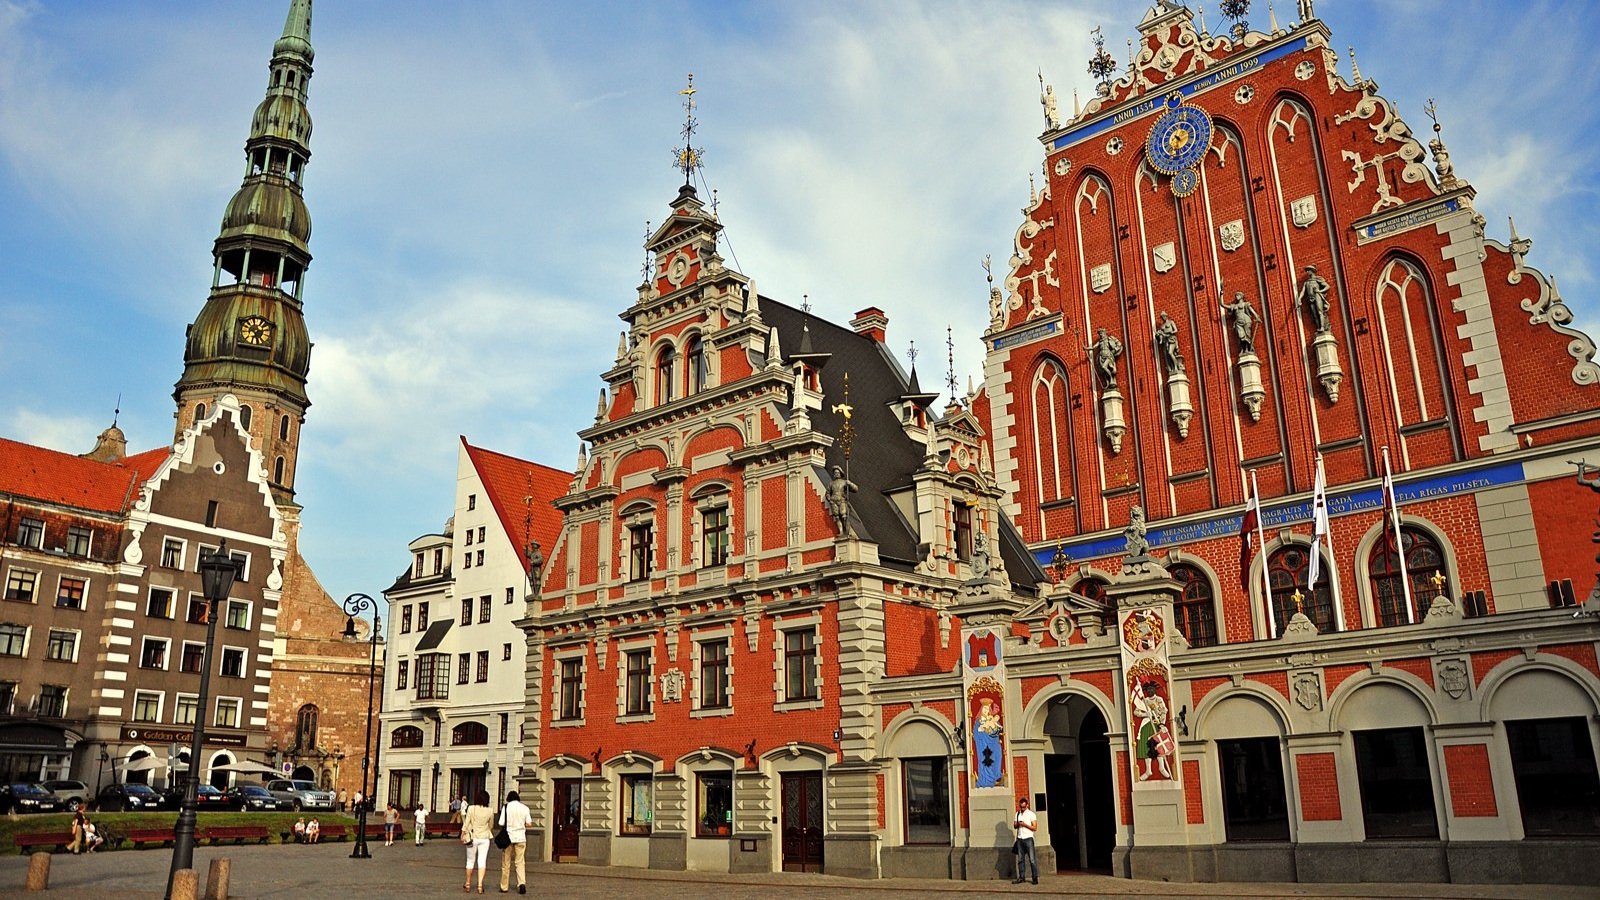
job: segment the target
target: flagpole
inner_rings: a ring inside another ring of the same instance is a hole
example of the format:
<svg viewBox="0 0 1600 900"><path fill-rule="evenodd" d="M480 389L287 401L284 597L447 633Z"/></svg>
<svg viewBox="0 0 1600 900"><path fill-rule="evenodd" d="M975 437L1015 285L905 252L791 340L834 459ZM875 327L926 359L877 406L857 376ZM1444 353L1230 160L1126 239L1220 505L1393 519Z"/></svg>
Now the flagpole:
<svg viewBox="0 0 1600 900"><path fill-rule="evenodd" d="M1395 554L1402 584L1407 624L1415 624L1415 614L1408 569L1406 565L1397 496L1395 491L1388 445L1382 448L1385 477L1385 518L1389 519L1387 524L1394 542Z"/></svg>
<svg viewBox="0 0 1600 900"><path fill-rule="evenodd" d="M1331 531L1331 517L1326 509L1326 479L1322 456L1319 452L1316 456L1316 465L1319 479L1323 485L1324 516L1328 519L1329 524L1323 535L1325 540L1329 556L1328 575L1331 586L1336 613L1336 631L1346 631L1345 612L1342 602L1342 595Z"/></svg>
<svg viewBox="0 0 1600 900"><path fill-rule="evenodd" d="M1269 638L1277 638L1277 626L1270 585L1270 575L1268 571L1269 558L1266 549L1263 522L1264 517L1255 470L1251 469L1250 474L1251 488L1257 510L1256 526L1257 532L1257 554L1261 559L1262 578L1264 591L1263 595L1269 626Z"/></svg>

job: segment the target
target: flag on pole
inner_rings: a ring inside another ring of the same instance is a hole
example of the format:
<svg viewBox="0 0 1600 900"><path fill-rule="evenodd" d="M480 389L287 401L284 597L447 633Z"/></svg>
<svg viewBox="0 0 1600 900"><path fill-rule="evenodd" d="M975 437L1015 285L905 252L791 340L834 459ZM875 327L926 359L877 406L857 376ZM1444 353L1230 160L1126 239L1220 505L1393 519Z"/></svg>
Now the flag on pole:
<svg viewBox="0 0 1600 900"><path fill-rule="evenodd" d="M1320 573L1320 551L1322 543L1328 538L1330 529L1328 516L1325 480L1321 456L1317 454L1313 498L1313 525L1314 533L1307 587L1307 592L1313 592Z"/></svg>
<svg viewBox="0 0 1600 900"><path fill-rule="evenodd" d="M1406 621L1410 624L1415 620L1409 573L1405 564L1404 546L1397 498L1395 493L1388 449L1385 445L1383 452L1384 473L1383 478L1383 504L1384 524L1388 540L1392 541L1394 556L1403 591Z"/></svg>
<svg viewBox="0 0 1600 900"><path fill-rule="evenodd" d="M1239 536L1240 546L1240 583L1242 588L1248 589L1251 565L1256 551L1256 536L1259 523L1259 500L1252 490L1241 524Z"/></svg>

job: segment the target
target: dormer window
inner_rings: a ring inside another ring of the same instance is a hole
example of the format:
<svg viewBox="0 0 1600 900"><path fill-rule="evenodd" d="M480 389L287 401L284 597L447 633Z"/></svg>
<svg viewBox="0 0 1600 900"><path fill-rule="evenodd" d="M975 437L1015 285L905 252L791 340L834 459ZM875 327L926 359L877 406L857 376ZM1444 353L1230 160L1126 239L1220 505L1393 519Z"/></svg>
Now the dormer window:
<svg viewBox="0 0 1600 900"><path fill-rule="evenodd" d="M675 383L677 360L677 353L674 347L668 346L661 350L657 357L655 369L657 405L663 405L671 402L675 396Z"/></svg>
<svg viewBox="0 0 1600 900"><path fill-rule="evenodd" d="M653 555L653 523L646 521L629 527L630 556L630 581L644 581L649 579L652 571Z"/></svg>
<svg viewBox="0 0 1600 900"><path fill-rule="evenodd" d="M685 354L688 382L688 393L693 394L702 391L708 387L710 378L709 365L703 341L698 335L690 339Z"/></svg>

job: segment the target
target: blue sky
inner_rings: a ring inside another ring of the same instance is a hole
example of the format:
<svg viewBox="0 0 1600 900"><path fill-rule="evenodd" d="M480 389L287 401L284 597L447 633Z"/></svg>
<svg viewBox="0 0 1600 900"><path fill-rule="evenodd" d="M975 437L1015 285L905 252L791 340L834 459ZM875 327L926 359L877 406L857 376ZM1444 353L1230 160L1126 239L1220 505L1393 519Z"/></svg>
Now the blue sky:
<svg viewBox="0 0 1600 900"><path fill-rule="evenodd" d="M943 381L945 325L955 328L957 377L979 376L987 294L979 258L1005 259L1041 155L1037 70L1065 97L1090 90L1088 29L1103 24L1115 50L1132 34L1143 5L1112 2L527 3L499 0L446 4L397 0L324 0L316 6L311 110L316 124L306 191L315 227L305 309L315 343L298 489L306 509L302 548L332 594L381 591L406 564L405 543L450 515L458 433L483 446L569 468L639 277L645 221L659 222L680 180L669 164L682 115L677 92L694 71L708 184L716 188L733 263L770 295L796 304L805 293L821 315L842 321L869 304L888 310L890 346L918 342L924 386ZM122 394L122 424L135 451L169 442L184 329L205 300L220 213L243 175L242 146L288 0L0 1L0 434L72 452L87 452ZM1435 96L1458 174L1475 184L1491 236L1505 240L1507 214L1536 244L1528 262L1556 276L1583 329L1596 330L1596 139L1600 57L1591 51L1592 3L1320 0L1316 11L1418 133L1428 130L1422 103Z"/></svg>

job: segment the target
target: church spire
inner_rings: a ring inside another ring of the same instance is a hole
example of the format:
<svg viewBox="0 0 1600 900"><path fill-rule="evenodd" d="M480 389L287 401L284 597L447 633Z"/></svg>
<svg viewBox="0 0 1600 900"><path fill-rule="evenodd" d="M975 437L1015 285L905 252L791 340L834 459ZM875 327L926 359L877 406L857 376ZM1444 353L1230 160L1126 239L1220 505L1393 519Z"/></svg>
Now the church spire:
<svg viewBox="0 0 1600 900"><path fill-rule="evenodd" d="M304 276L312 258L308 248L311 221L301 192L313 125L306 105L314 55L310 40L312 0L290 0L283 32L273 46L266 93L252 117L243 182L226 207L213 249L214 273L210 295L187 333L184 371L174 388L179 433L216 408L218 397L231 392L240 400L242 425L263 458L273 490L281 503L291 503L300 428L310 403L305 389L311 345L302 312Z"/></svg>

